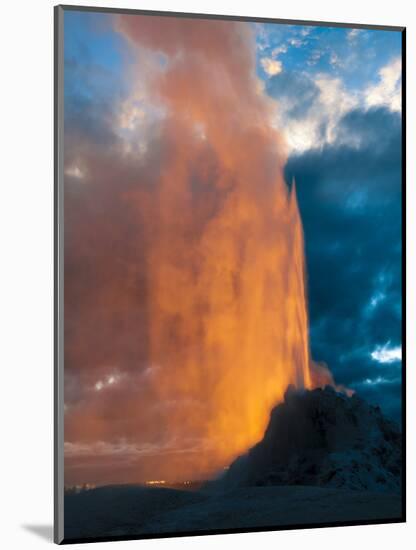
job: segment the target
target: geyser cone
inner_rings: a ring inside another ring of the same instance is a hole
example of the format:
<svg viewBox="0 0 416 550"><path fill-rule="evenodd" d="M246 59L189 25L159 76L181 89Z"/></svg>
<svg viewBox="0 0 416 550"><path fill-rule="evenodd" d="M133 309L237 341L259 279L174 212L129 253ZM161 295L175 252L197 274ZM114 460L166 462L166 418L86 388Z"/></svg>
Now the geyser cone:
<svg viewBox="0 0 416 550"><path fill-rule="evenodd" d="M150 353L156 401L164 411L163 436L167 442L173 442L182 459L174 460L167 454L162 473L171 479L199 477L225 466L237 455L261 439L272 407L281 399L288 385L310 388L313 384L308 337L303 234L294 185L289 193L283 177L284 153L281 138L273 126L275 104L259 89L255 64L255 43L250 26L246 23L128 16L119 18L119 28L141 52L151 50L165 55L166 64L152 78L151 91L154 102L164 107L161 133L165 137L157 182L151 189L141 190L137 201L138 216L145 221L146 244L144 248L148 294Z"/></svg>

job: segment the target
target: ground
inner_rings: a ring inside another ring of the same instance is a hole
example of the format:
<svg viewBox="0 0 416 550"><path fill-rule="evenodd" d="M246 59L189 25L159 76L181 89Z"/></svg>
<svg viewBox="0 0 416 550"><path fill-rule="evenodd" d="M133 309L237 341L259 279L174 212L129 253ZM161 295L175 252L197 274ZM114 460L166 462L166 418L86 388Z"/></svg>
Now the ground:
<svg viewBox="0 0 416 550"><path fill-rule="evenodd" d="M166 488L151 488L136 486L114 486L94 489L65 497L65 539L135 536L209 530L282 527L300 524L306 524L401 519L401 497L397 495L305 486L277 486L240 488L225 492L200 491L184 491Z"/></svg>

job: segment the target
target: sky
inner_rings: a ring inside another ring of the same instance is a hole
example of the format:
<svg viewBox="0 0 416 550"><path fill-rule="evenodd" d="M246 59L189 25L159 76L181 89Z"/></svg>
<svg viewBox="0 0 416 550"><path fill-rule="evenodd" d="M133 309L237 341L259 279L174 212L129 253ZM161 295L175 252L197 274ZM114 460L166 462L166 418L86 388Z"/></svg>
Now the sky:
<svg viewBox="0 0 416 550"><path fill-rule="evenodd" d="M281 136L283 174L289 187L294 180L304 229L311 350L313 358L326 363L337 381L382 408L387 415L400 421L401 373L401 33L388 31L256 23L246 23L253 47L256 85L273 107L272 125ZM170 51L137 51L131 35L112 14L66 11L65 16L65 272L65 431L68 483L86 479L93 469L104 472L110 463L115 476L132 465L132 457L150 457L154 463L169 450L169 443L156 439L140 400L157 365L147 365L147 335L136 330L146 324L146 283L133 258L145 257L145 228L137 226L137 208L125 208L125 201L137 202L136 175L139 170L149 186L156 185L155 174L146 168L150 158L155 166L167 149L158 124L166 115L162 103L148 101L146 84L164 71L169 62ZM150 466L143 466L143 477L151 476ZM136 239L129 238L133 227L137 233ZM138 431L144 438L139 442L134 439ZM94 182L88 180L93 166ZM110 435L123 434L117 441Z"/></svg>

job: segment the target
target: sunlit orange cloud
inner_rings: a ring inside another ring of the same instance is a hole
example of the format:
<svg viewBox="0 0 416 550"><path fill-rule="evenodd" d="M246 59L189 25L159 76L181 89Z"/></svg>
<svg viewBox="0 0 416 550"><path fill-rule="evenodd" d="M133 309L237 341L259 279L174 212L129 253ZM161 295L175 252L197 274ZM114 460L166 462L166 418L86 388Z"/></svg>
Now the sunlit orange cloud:
<svg viewBox="0 0 416 550"><path fill-rule="evenodd" d="M65 200L66 246L65 326L68 399L65 429L68 444L90 443L91 456L67 454L67 482L125 482L159 479L180 480L202 478L221 470L236 456L261 439L272 407L281 399L289 383L302 389L334 382L325 366L315 367L310 359L303 233L294 185L290 193L284 179L285 147L273 124L276 104L259 90L256 74L255 42L251 25L240 22L129 15L116 18L114 27L127 39L138 58L136 79L140 79L140 59L159 53L165 56L165 64L150 77L147 88L151 104L163 106L164 112L145 156L127 155L117 143L108 145L77 143L72 147L82 158L89 181L82 187L67 179ZM136 449L123 468L118 452L98 456L93 452L97 441L111 442L122 441ZM122 373L119 383L97 388L94 384L115 372ZM139 449L150 449L155 450L151 459Z"/></svg>

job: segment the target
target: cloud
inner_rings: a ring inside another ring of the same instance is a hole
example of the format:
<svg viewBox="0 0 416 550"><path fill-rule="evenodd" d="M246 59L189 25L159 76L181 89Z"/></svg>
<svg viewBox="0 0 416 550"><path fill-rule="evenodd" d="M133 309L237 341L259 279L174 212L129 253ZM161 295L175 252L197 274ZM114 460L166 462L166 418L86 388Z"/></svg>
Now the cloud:
<svg viewBox="0 0 416 550"><path fill-rule="evenodd" d="M273 58L284 54L284 72L269 76L266 80L266 91L280 104L275 126L283 129L290 153L321 147L334 142L340 121L346 113L359 109L366 110L386 106L390 111L399 112L401 108L401 61L399 56L400 48L398 38L392 32L380 36L381 42L393 57L386 63L386 55L380 51L381 46L376 40L376 34L355 29L345 30L339 29L326 33L315 29L313 35L304 38L297 34L295 36L279 35L279 43L272 39L270 47L263 53L262 59ZM363 52L356 41L358 37L363 45ZM306 40L307 44L300 44Z"/></svg>
<svg viewBox="0 0 416 550"><path fill-rule="evenodd" d="M288 48L286 44L281 44L273 49L271 53L272 58L275 59L280 55L286 53L288 50Z"/></svg>
<svg viewBox="0 0 416 550"><path fill-rule="evenodd" d="M352 42L356 40L359 35L364 31L360 29L352 29L348 31L347 36L348 41Z"/></svg>
<svg viewBox="0 0 416 550"><path fill-rule="evenodd" d="M180 449L178 449L176 440L167 441L162 443L132 443L120 438L119 440L111 442L106 441L82 442L64 442L64 449L65 457L70 458L90 456L96 457L119 457L123 460L151 456L159 456L165 454L173 454L189 452L202 452L207 449L207 441L191 439L187 441L185 446Z"/></svg>
<svg viewBox="0 0 416 550"><path fill-rule="evenodd" d="M297 120L305 118L309 110L319 95L319 88L311 78L304 73L291 71L287 71L284 73L278 74L268 80L266 84L266 92L277 101L281 112L281 116L287 119Z"/></svg>
<svg viewBox="0 0 416 550"><path fill-rule="evenodd" d="M342 60L337 53L333 52L332 51L329 58L329 62L331 66L335 69L343 66L344 64Z"/></svg>
<svg viewBox="0 0 416 550"><path fill-rule="evenodd" d="M327 73L310 74L305 72L287 70L283 73L271 76L266 83L267 93L277 101L279 108L275 126L282 128L290 153L299 153L343 140L350 145L360 146L359 140L366 140L373 127L373 121L367 123L367 130L354 133L346 129L349 122L348 116L353 117L358 112L368 111L370 115L379 107L385 107L391 112L400 112L401 96L401 61L397 59L379 70L379 82L362 90L347 88L342 78L331 76ZM330 58L330 64L338 66L343 62L333 53ZM381 133L379 139L385 139Z"/></svg>
<svg viewBox="0 0 416 550"><path fill-rule="evenodd" d="M397 383L397 378L395 379L390 379L380 376L377 377L373 379L367 378L363 381L363 385L367 385L371 386L376 385L380 385L393 384Z"/></svg>
<svg viewBox="0 0 416 550"><path fill-rule="evenodd" d="M276 75L282 72L283 67L282 66L282 62L278 60L267 57L260 59L261 67L262 65L263 69L267 75L272 76Z"/></svg>
<svg viewBox="0 0 416 550"><path fill-rule="evenodd" d="M317 107L322 109L326 120L325 140L328 144L334 142L336 138L336 129L339 122L346 113L358 105L357 97L351 92L347 91L341 79L329 77L325 75L319 75L314 81L320 91L318 98L319 105Z"/></svg>
<svg viewBox="0 0 416 550"><path fill-rule="evenodd" d="M339 122L347 112L355 108L359 103L357 95L347 91L341 79L328 76L322 72L312 77L305 73L287 71L283 74L272 77L267 84L267 92L278 102L279 110L276 126L282 128L290 152L302 152L335 142Z"/></svg>
<svg viewBox="0 0 416 550"><path fill-rule="evenodd" d="M65 168L65 175L71 178L75 178L77 180L82 180L85 178L85 174L78 164L74 163L74 164L70 165Z"/></svg>
<svg viewBox="0 0 416 550"><path fill-rule="evenodd" d="M379 82L377 84L369 86L364 92L366 105L369 107L380 106L387 106L393 111L401 111L401 77L402 67L400 58L396 58L380 69L378 74L379 78Z"/></svg>
<svg viewBox="0 0 416 550"><path fill-rule="evenodd" d="M325 52L321 50L317 49L314 49L311 53L307 60L307 62L308 66L312 67L317 64L324 54Z"/></svg>
<svg viewBox="0 0 416 550"><path fill-rule="evenodd" d="M114 372L110 374L108 374L103 378L96 381L94 385L94 390L98 392L102 391L103 390L111 388L119 384L122 378L122 375L118 372Z"/></svg>
<svg viewBox="0 0 416 550"><path fill-rule="evenodd" d="M371 352L371 358L376 361L380 363L393 363L402 360L402 351L401 346L389 347L391 342L387 342L384 346L377 346L375 350Z"/></svg>
<svg viewBox="0 0 416 550"><path fill-rule="evenodd" d="M301 39L297 38L290 38L288 41L289 44L294 47L300 47L303 43Z"/></svg>
<svg viewBox="0 0 416 550"><path fill-rule="evenodd" d="M396 113L384 107L364 108L360 107L347 112L340 122L337 129L337 142L357 149L364 148L371 148L374 153L390 148L394 155L395 160L399 159L401 147L401 118ZM386 128L389 128L389 132L382 131Z"/></svg>

